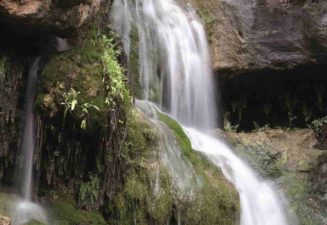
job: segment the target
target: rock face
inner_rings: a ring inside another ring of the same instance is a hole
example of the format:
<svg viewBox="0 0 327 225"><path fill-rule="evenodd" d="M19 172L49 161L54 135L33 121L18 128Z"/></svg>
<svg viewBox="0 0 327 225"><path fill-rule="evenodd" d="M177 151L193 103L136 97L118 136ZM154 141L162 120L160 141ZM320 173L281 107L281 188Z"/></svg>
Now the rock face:
<svg viewBox="0 0 327 225"><path fill-rule="evenodd" d="M319 63L326 62L327 56L327 1L281 0L246 0L242 1L238 0L182 0L192 3L205 23L207 27L213 61L213 67L218 71L223 71L237 73L270 69L274 70L294 68L299 65Z"/></svg>
<svg viewBox="0 0 327 225"><path fill-rule="evenodd" d="M12 177L12 174L10 174L10 167L12 167L18 147L19 129L21 113L20 103L21 97L20 93L23 93L24 89L23 80L23 63L18 60L15 60L14 57L8 56L4 56L0 54L0 129L0 176L0 182L5 177Z"/></svg>
<svg viewBox="0 0 327 225"><path fill-rule="evenodd" d="M248 133L244 133L226 132L225 134L231 145L235 146L235 151L259 172L264 176L276 181L286 194L292 208L296 214L300 225L305 225L326 224L327 220L326 209L327 202L326 195L326 184L327 166L326 164L327 154L316 148L317 141L314 132L309 129L292 130L288 131L279 129L264 129L264 130Z"/></svg>
<svg viewBox="0 0 327 225"><path fill-rule="evenodd" d="M76 0L72 1L58 0L2 0L0 3L0 18L10 27L14 27L14 29L24 33L31 33L40 32L44 33L50 31L56 34L63 36L67 35L73 32L82 25L99 10L100 0Z"/></svg>
<svg viewBox="0 0 327 225"><path fill-rule="evenodd" d="M7 217L3 216L0 214L0 225L10 225L11 223L11 219Z"/></svg>

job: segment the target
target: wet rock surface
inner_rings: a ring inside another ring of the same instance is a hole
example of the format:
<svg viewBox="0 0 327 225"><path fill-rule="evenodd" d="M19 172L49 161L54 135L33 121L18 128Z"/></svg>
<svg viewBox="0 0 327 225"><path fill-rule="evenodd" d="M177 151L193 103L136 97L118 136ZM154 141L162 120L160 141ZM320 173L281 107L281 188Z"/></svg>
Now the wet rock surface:
<svg viewBox="0 0 327 225"><path fill-rule="evenodd" d="M326 206L327 200L326 196L327 160L326 154L322 151L316 148L317 140L314 132L310 129L285 130L279 129L261 129L263 130L254 131L250 133L244 133L226 132L225 134L230 144L234 146L237 153L244 158L258 171L266 178L274 179L285 193L299 220L299 224L308 225L325 224L327 216Z"/></svg>
<svg viewBox="0 0 327 225"><path fill-rule="evenodd" d="M18 146L19 133L21 112L22 109L21 104L21 94L24 90L23 79L23 63L13 59L11 56L0 55L0 129L0 176L0 181L2 181L3 177L14 177L8 174L12 172L9 168L13 165L17 150Z"/></svg>

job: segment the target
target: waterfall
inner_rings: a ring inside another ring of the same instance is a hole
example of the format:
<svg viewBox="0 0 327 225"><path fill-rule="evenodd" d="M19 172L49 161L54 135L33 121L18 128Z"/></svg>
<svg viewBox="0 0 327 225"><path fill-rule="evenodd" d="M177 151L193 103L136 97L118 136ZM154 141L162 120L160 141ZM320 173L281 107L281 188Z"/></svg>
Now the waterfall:
<svg viewBox="0 0 327 225"><path fill-rule="evenodd" d="M29 221L36 220L47 224L47 220L45 212L42 207L32 202L33 161L34 152L35 146L35 131L34 108L34 102L36 93L37 73L39 68L39 64L40 58L36 58L33 63L30 67L28 75L25 97L24 109L23 126L23 130L21 147L22 161L23 159L22 167L19 172L22 185L21 195L22 199L17 203L16 202L14 208L12 211L12 215L13 225L19 225L28 223Z"/></svg>
<svg viewBox="0 0 327 225"><path fill-rule="evenodd" d="M24 115L23 122L24 120L23 131L23 135L21 147L21 151L24 161L23 166L21 172L22 182L23 186L22 195L25 200L30 201L32 200L32 192L33 160L35 145L35 132L34 109L34 101L36 89L37 76L37 72L39 67L39 63L40 59L38 57L33 63L30 68L27 83L25 96Z"/></svg>
<svg viewBox="0 0 327 225"><path fill-rule="evenodd" d="M140 81L143 91L143 98L148 101L152 101L181 123L192 144L193 148L207 156L212 163L221 169L226 177L234 184L240 195L241 211L241 225L287 225L296 224L295 220L291 215L283 197L273 183L262 178L237 156L233 152L223 141L209 135L205 132L216 126L216 107L214 93L214 82L210 67L210 62L205 32L201 23L192 9L183 8L174 0L116 0L113 5L112 16L114 27L121 36L125 51L129 55L131 43L130 35L137 31L139 45Z"/></svg>

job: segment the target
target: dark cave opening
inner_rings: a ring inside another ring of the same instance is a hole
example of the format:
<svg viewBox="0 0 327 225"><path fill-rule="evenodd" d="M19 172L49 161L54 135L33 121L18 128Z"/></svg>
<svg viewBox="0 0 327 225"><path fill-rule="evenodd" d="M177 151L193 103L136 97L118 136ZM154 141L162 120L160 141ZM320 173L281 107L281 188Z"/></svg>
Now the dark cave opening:
<svg viewBox="0 0 327 225"><path fill-rule="evenodd" d="M254 73L249 73L241 74L236 76L228 77L223 74L217 75L219 84L221 107L221 119L225 125L228 123L238 131L250 131L261 127L282 128L303 128L308 127L313 120L327 115L327 79L326 75L327 69L327 64L322 64L318 65L308 65L295 68L295 69L283 71L262 71Z"/></svg>

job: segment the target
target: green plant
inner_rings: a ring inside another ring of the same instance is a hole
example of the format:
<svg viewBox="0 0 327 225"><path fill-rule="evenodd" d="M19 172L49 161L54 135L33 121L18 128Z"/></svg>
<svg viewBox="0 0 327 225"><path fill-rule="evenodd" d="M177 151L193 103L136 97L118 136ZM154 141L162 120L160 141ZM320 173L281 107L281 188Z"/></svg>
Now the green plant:
<svg viewBox="0 0 327 225"><path fill-rule="evenodd" d="M320 118L312 121L312 122L310 126L314 131L316 134L320 134L322 131L322 127L327 124L327 116Z"/></svg>
<svg viewBox="0 0 327 225"><path fill-rule="evenodd" d="M94 204L97 200L99 195L100 185L100 181L98 177L93 175L90 175L90 180L81 184L80 189L79 196L81 201L84 202L89 202L92 204Z"/></svg>
<svg viewBox="0 0 327 225"><path fill-rule="evenodd" d="M233 125L227 120L226 122L225 120L224 130L230 132L237 132L237 130L239 127L239 125Z"/></svg>
<svg viewBox="0 0 327 225"><path fill-rule="evenodd" d="M297 116L292 116L294 115L290 112L288 112L288 119L289 125L288 123L288 128L292 128L294 126L294 122L297 118Z"/></svg>
<svg viewBox="0 0 327 225"><path fill-rule="evenodd" d="M67 112L70 111L72 112L79 108L80 110L79 116L82 120L81 125L80 125L82 129L86 129L87 119L88 116L91 108L97 111L100 111L100 108L97 106L91 103L85 102L87 103L82 103L80 104L78 100L78 95L81 93L72 88L67 92L64 92L63 94L64 102L60 103L65 106L64 117L66 117Z"/></svg>

